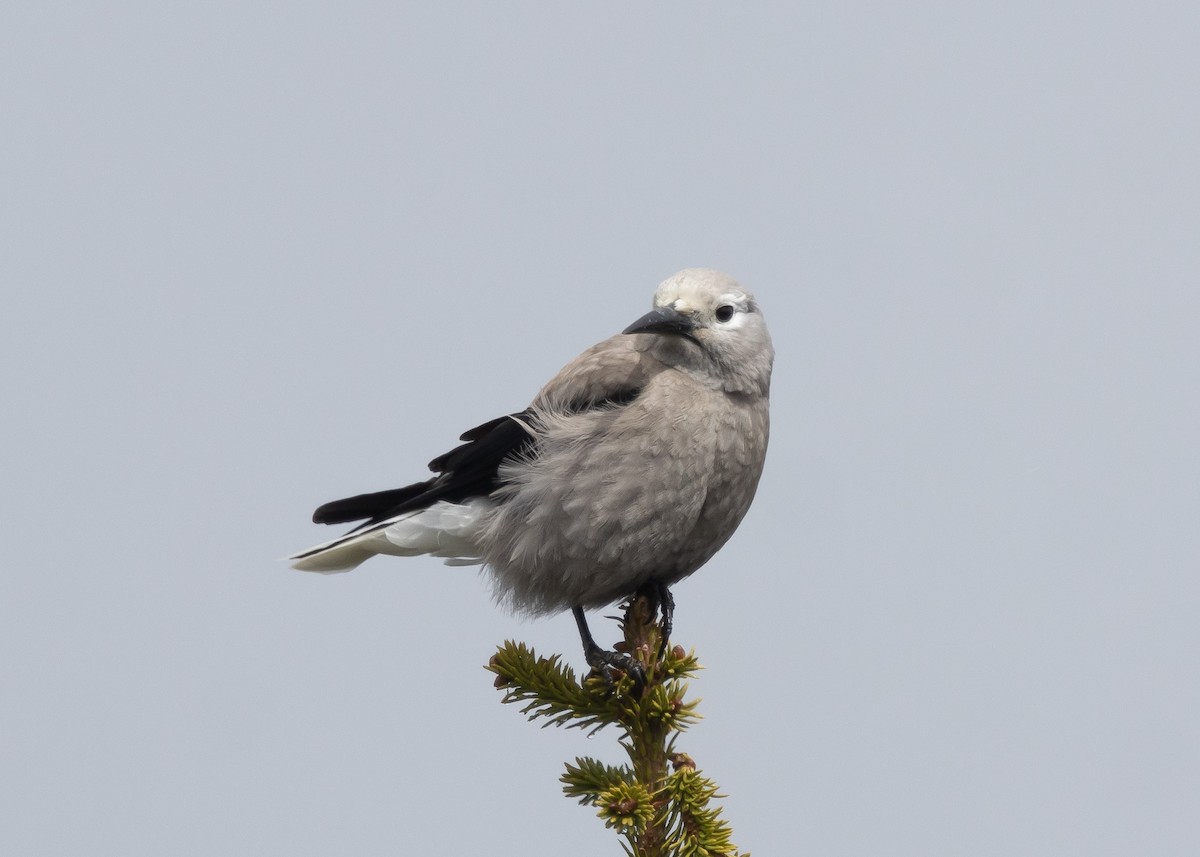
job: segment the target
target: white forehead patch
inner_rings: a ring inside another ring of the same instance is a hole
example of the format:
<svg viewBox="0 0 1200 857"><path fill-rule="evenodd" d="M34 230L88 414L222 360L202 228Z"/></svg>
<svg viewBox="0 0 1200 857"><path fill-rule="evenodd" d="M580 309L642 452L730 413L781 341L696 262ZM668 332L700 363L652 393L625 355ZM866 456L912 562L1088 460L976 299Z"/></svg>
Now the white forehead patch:
<svg viewBox="0 0 1200 857"><path fill-rule="evenodd" d="M658 307L671 307L681 312L712 310L723 303L735 303L742 309L751 300L750 295L734 280L724 273L710 269L690 268L679 272L663 281L656 291L654 304Z"/></svg>

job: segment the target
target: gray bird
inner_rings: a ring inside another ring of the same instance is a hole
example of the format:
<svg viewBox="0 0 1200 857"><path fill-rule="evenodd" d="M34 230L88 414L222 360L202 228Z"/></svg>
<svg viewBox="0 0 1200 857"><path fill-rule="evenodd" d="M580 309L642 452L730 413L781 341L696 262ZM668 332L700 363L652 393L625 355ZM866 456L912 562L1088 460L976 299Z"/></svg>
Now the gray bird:
<svg viewBox="0 0 1200 857"><path fill-rule="evenodd" d="M686 269L665 280L656 291L653 310L619 334L596 344L565 366L538 394L526 410L489 421L461 435L463 444L429 463L433 478L404 487L330 502L315 510L313 522L329 524L364 521L348 534L293 556L293 568L328 573L350 570L375 554L439 556L452 565L484 564L492 573L497 600L515 611L534 615L573 610L589 665L606 673L615 665L639 679L641 669L627 656L602 650L592 639L583 612L644 592L663 613L663 643L669 636L674 604L668 587L699 569L729 539L750 507L763 467L769 432L768 398L774 351L756 299L726 274L706 269Z"/></svg>

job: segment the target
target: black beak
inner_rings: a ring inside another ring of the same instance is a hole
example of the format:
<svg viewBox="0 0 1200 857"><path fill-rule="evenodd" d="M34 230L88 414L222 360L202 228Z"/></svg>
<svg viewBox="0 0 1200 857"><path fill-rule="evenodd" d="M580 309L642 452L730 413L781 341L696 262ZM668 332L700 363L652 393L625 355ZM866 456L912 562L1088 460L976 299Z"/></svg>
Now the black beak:
<svg viewBox="0 0 1200 857"><path fill-rule="evenodd" d="M670 308L658 308L640 318L624 330L623 334L648 333L659 333L679 335L689 339L694 339L692 333L697 326L692 319Z"/></svg>

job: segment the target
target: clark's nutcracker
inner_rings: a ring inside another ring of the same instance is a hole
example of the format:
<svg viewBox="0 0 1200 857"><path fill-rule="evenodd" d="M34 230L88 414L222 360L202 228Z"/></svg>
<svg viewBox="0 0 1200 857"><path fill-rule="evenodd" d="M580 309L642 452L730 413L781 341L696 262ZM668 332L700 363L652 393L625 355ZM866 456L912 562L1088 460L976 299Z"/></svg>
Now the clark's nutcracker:
<svg viewBox="0 0 1200 857"><path fill-rule="evenodd" d="M755 298L726 274L706 269L686 269L665 280L656 291L653 310L619 334L596 344L568 364L541 390L526 410L486 422L460 436L464 443L429 463L433 478L406 487L329 502L314 512L315 523L364 522L346 535L290 557L296 569L328 573L350 570L375 554L439 556L452 565L484 564L491 571L498 600L516 611L537 615L572 609L589 664L608 675L615 665L641 679L641 668L628 657L602 650L591 637L583 612L642 592L662 611L664 644L670 632L673 603L668 587L697 570L730 538L751 504L762 471L768 439L768 395L774 355L771 340Z"/></svg>

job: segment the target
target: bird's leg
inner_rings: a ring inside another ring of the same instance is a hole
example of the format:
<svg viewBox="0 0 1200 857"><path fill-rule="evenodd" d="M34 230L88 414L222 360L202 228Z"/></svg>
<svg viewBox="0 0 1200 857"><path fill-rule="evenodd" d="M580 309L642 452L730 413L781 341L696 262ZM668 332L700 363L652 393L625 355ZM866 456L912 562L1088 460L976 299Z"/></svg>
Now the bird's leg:
<svg viewBox="0 0 1200 857"><path fill-rule="evenodd" d="M590 667L600 672L611 687L613 683L612 669L616 668L622 670L630 677L634 684L633 692L635 697L640 696L646 684L646 676L644 668L630 654L620 653L603 649L594 640L588 627L582 607L576 606L572 610L580 634L586 660Z"/></svg>
<svg viewBox="0 0 1200 857"><path fill-rule="evenodd" d="M673 628L673 618L675 606L675 601L667 585L659 580L647 582L638 592L636 597L646 597L649 607L650 621L654 621L657 614L661 613L661 619L659 623L660 635L658 658L662 659L665 655Z"/></svg>
<svg viewBox="0 0 1200 857"><path fill-rule="evenodd" d="M661 615L660 628L660 642L658 655L660 659L665 656L673 629L673 619L675 607L675 601L667 585L659 581L656 585Z"/></svg>

